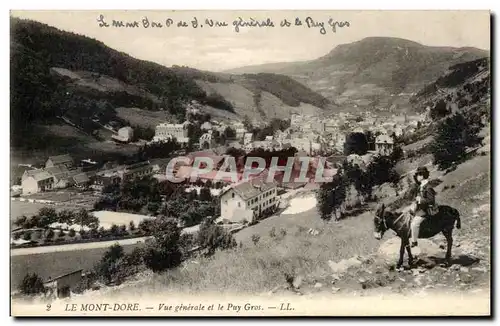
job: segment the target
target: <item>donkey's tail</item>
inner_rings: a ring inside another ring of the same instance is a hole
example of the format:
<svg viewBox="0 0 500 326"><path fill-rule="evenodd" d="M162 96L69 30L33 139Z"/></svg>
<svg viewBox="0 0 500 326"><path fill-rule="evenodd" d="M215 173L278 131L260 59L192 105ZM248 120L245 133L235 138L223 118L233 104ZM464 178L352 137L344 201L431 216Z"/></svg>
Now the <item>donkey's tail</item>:
<svg viewBox="0 0 500 326"><path fill-rule="evenodd" d="M456 213L455 211L456 227L457 229L461 229L461 223L460 214L457 209L456 211L455 209Z"/></svg>

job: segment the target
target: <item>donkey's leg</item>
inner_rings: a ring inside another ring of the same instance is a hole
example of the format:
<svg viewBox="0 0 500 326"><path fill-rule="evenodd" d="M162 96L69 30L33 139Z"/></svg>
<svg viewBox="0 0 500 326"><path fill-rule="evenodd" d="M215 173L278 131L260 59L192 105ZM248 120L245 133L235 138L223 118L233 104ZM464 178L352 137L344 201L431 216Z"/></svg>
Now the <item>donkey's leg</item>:
<svg viewBox="0 0 500 326"><path fill-rule="evenodd" d="M410 268L413 264L413 254L412 256L410 245L408 240L405 244L406 249L408 256L408 262L410 266Z"/></svg>
<svg viewBox="0 0 500 326"><path fill-rule="evenodd" d="M446 266L450 266L451 264L451 251L453 243L452 232L453 231L449 229L447 230L443 230L442 232L445 237L447 241L447 249L445 257L446 262Z"/></svg>
<svg viewBox="0 0 500 326"><path fill-rule="evenodd" d="M402 238L401 240L400 251L400 256L397 265L398 270L403 264L405 248L405 242Z"/></svg>

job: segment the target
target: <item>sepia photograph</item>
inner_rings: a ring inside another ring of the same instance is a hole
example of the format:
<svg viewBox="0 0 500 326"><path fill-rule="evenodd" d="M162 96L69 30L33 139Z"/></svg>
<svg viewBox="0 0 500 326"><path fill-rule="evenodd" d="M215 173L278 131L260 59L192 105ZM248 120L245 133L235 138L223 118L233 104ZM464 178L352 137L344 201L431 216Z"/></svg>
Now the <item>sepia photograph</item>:
<svg viewBox="0 0 500 326"><path fill-rule="evenodd" d="M460 316L491 317L491 217L491 13L486 10L257 10L10 10L10 316L30 316L251 317L324 316L329 317L408 316Z"/></svg>

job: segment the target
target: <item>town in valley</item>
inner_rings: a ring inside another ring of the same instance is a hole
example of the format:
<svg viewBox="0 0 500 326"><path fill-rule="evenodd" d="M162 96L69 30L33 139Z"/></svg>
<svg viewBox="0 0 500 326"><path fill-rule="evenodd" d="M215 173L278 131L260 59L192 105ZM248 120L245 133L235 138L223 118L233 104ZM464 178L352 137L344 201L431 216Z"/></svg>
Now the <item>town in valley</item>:
<svg viewBox="0 0 500 326"><path fill-rule="evenodd" d="M490 52L464 43L462 47L427 46L408 39L372 36L333 46L330 52L315 60L248 66L213 72L183 65L166 65L136 58L93 38L52 27L21 11L11 17L11 156L10 213L11 293L13 300L48 303L59 299L88 298L112 290L134 299L136 294L155 293L171 298L177 293L247 293L266 296L317 294L388 293L490 291L490 199L491 119ZM418 173L425 170L435 192L437 205L448 205L459 212L462 228L453 232L454 242L447 247L445 233L419 240L412 259L397 262L406 241L390 234L384 209L396 212L410 223L418 189ZM66 301L64 311L146 311L142 304L84 305ZM283 301L271 310L260 304L227 304L224 311L294 311L298 306ZM154 311L205 310L196 302L185 307L161 302ZM236 169L235 178L221 177L220 171L229 171L232 164ZM247 164L254 157L263 165ZM328 181L314 182L319 174ZM183 181L172 183L169 174ZM221 310L217 304L208 310Z"/></svg>

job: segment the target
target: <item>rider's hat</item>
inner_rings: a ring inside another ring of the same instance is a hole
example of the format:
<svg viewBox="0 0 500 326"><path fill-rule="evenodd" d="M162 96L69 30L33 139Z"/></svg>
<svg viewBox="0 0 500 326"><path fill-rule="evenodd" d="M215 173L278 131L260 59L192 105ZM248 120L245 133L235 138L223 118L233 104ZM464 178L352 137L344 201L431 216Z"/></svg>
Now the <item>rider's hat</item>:
<svg viewBox="0 0 500 326"><path fill-rule="evenodd" d="M422 175L424 179L427 179L429 176L429 172L427 168L425 167L418 167L416 172L414 176L414 181L418 183L417 177L418 175Z"/></svg>

